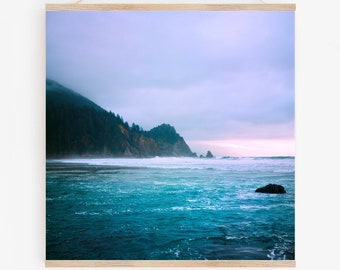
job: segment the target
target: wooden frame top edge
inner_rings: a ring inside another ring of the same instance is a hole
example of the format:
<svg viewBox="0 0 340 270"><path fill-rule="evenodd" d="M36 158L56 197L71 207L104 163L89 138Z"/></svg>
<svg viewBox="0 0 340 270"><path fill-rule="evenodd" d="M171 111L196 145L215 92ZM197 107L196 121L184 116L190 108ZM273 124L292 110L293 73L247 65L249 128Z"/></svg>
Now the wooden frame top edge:
<svg viewBox="0 0 340 270"><path fill-rule="evenodd" d="M296 267L296 260L210 260L206 261L194 260L45 260L45 267L53 268L54 267L282 267L286 268L287 267L292 268Z"/></svg>
<svg viewBox="0 0 340 270"><path fill-rule="evenodd" d="M46 4L45 7L46 11L94 11L127 10L146 11L150 10L159 11L191 11L189 10L198 11L248 11L296 11L296 4Z"/></svg>

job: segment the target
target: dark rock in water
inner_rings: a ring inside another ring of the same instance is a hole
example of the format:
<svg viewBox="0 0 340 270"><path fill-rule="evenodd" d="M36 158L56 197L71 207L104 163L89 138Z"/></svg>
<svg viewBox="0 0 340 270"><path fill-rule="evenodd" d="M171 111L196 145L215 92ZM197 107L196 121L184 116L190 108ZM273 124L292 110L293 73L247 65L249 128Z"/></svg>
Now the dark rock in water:
<svg viewBox="0 0 340 270"><path fill-rule="evenodd" d="M212 151L208 151L206 155L206 158L213 158L214 157L212 153L210 152Z"/></svg>
<svg viewBox="0 0 340 270"><path fill-rule="evenodd" d="M198 157L200 158L204 158L204 156L202 154Z"/></svg>
<svg viewBox="0 0 340 270"><path fill-rule="evenodd" d="M265 193L276 194L281 194L286 193L286 192L283 186L275 184L269 184L265 186L260 188L257 188L255 192Z"/></svg>

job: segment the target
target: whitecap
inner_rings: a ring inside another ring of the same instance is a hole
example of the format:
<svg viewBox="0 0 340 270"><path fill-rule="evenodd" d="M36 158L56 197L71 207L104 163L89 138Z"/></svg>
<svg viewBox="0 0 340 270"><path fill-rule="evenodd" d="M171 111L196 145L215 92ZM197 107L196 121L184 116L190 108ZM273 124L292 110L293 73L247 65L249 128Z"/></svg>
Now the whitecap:
<svg viewBox="0 0 340 270"><path fill-rule="evenodd" d="M172 209L170 210L177 211L183 211L184 209L184 207L180 206L175 206L170 208Z"/></svg>
<svg viewBox="0 0 340 270"><path fill-rule="evenodd" d="M267 210L277 206L273 205L268 206L258 205L240 205L240 207L239 205L240 209L251 210L256 210L265 209Z"/></svg>
<svg viewBox="0 0 340 270"><path fill-rule="evenodd" d="M89 212L85 211L81 211L83 212L75 212L76 215L85 215Z"/></svg>

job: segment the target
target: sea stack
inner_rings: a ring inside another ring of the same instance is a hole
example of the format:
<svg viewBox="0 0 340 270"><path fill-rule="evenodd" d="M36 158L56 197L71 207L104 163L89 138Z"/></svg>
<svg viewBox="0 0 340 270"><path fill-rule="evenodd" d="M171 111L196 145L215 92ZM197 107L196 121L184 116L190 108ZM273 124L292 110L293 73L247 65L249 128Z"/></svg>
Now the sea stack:
<svg viewBox="0 0 340 270"><path fill-rule="evenodd" d="M214 157L210 150L209 150L206 155L206 158L214 158Z"/></svg>

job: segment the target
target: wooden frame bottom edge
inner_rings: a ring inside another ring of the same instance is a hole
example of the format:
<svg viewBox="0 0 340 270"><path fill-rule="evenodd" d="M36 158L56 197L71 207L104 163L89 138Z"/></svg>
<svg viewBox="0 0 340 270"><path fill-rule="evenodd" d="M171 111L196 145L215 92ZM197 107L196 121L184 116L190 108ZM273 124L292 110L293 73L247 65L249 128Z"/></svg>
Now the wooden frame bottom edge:
<svg viewBox="0 0 340 270"><path fill-rule="evenodd" d="M45 267L291 267L296 268L296 260L45 260Z"/></svg>

